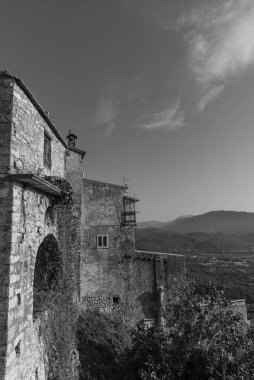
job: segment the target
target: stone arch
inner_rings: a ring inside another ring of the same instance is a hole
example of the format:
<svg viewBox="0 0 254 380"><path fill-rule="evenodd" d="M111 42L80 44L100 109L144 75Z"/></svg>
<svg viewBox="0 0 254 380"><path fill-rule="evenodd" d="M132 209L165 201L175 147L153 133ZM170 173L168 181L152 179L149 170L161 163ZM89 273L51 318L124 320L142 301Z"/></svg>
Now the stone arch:
<svg viewBox="0 0 254 380"><path fill-rule="evenodd" d="M59 281L59 277L62 271L62 263L61 256L57 240L53 234L48 234L44 239L40 245L37 252L35 266L34 271L33 294L33 318L36 319L40 312L44 311L46 306L46 302L48 297L49 292L56 290Z"/></svg>

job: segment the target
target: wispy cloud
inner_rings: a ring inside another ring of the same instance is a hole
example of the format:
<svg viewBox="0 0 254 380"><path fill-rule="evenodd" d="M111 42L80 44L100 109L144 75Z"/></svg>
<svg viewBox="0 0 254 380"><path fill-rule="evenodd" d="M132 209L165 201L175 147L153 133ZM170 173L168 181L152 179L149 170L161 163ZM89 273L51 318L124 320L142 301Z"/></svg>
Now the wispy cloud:
<svg viewBox="0 0 254 380"><path fill-rule="evenodd" d="M233 77L244 71L248 66L254 63L254 4L253 0L215 0L217 1L206 0L195 4L192 9L180 16L177 23L178 29L184 32L184 38L187 45L189 67L197 84L206 91L206 96L198 103L198 109L203 110L210 100L214 100L223 90L225 85Z"/></svg>
<svg viewBox="0 0 254 380"><path fill-rule="evenodd" d="M181 105L179 100L178 100L168 108L160 112L154 114L151 118L141 125L142 128L149 130L163 129L168 130L175 130L180 128L185 125L185 118L184 113L181 109Z"/></svg>
<svg viewBox="0 0 254 380"><path fill-rule="evenodd" d="M201 99L198 103L197 106L198 111L200 111L200 112L204 110L208 104L209 103L215 100L224 90L225 86L223 85L216 85L218 86L211 87L208 91Z"/></svg>
<svg viewBox="0 0 254 380"><path fill-rule="evenodd" d="M120 110L118 99L118 88L117 84L112 82L113 81L108 81L105 90L105 95L99 100L96 112L95 119L95 125L102 126L106 127L106 134L109 136L113 131L115 127L116 119L119 114Z"/></svg>
<svg viewBox="0 0 254 380"><path fill-rule="evenodd" d="M167 33L178 32L183 38L186 49L185 63L195 86L194 90L197 95L196 107L198 111L203 111L210 102L215 100L223 91L230 82L254 63L254 0L179 0L174 4L163 2L155 14L155 20Z"/></svg>

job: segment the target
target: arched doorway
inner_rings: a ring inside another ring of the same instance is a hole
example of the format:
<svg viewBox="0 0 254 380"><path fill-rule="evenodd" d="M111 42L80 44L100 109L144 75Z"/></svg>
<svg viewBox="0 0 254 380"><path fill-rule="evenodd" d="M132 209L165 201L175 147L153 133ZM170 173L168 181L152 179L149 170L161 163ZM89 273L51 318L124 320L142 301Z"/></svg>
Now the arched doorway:
<svg viewBox="0 0 254 380"><path fill-rule="evenodd" d="M58 247L58 243L55 237L50 233L43 241L39 246L36 258L34 273L33 296L33 318L36 319L39 313L45 310L46 306L46 302L48 299L48 294L56 289L59 281L59 277L61 273L61 268L62 268L60 251Z"/></svg>

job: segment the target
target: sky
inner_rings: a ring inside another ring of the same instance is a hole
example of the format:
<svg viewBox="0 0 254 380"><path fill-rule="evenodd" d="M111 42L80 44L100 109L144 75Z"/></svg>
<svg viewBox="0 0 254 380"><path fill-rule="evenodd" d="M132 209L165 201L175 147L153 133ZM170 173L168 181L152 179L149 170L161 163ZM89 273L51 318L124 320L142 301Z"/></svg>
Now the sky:
<svg viewBox="0 0 254 380"><path fill-rule="evenodd" d="M129 194L138 197L138 221L155 220L168 221L182 215L196 215L212 210L254 211L254 0L31 0L1 0L0 47L0 69L9 71L23 80L42 106L49 114L62 136L66 137L70 128L78 137L78 147L87 151L83 167L86 178L122 184L124 178L129 187Z"/></svg>

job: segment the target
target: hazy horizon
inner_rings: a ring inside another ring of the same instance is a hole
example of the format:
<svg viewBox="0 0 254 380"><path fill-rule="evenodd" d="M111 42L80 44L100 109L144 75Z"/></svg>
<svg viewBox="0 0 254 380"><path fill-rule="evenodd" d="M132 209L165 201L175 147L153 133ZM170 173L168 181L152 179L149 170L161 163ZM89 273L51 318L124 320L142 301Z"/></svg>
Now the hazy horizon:
<svg viewBox="0 0 254 380"><path fill-rule="evenodd" d="M180 0L175 1L151 0L26 0L19 2L11 0L3 0L1 5L2 17L0 32L1 49L0 68L5 69L22 78L44 109L48 111L59 132L65 137L70 129L78 136L78 146L88 152L84 160L84 173L87 178L122 184L125 177L130 190L140 201L137 205L139 221L157 220L170 221L182 215L197 215L213 210L228 210L254 212L254 178L253 174L254 146L254 2L250 0Z"/></svg>
<svg viewBox="0 0 254 380"><path fill-rule="evenodd" d="M199 214L187 214L179 215L175 218L168 220L151 219L149 220L139 220L137 221L141 223L146 222L161 222L166 223L164 222L169 222L182 218L188 218L198 216L212 212L239 212L239 213L243 212L250 213L254 213L254 212L250 212L245 210L207 210L209 211L205 211Z"/></svg>

